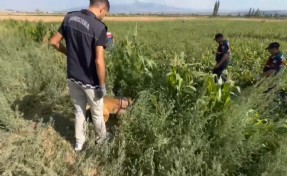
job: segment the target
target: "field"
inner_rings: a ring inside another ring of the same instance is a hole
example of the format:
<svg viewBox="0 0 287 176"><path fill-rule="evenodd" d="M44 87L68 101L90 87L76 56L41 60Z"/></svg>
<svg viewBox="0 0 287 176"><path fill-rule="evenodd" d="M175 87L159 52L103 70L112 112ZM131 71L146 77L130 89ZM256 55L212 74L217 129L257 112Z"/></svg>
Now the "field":
<svg viewBox="0 0 287 176"><path fill-rule="evenodd" d="M58 27L60 23L22 22L14 20L0 22L0 30L0 175L8 176L53 175L106 175L110 176L131 175L180 176L285 176L287 172L287 140L286 101L282 97L287 87L286 73L267 79L258 79L268 55L264 48L273 40L282 43L282 50L286 55L287 43L287 24L280 21L260 21L213 19L208 18L195 20L147 21L138 22L121 20L106 20L110 31L114 33L116 44L114 49L106 53L108 76L108 95L133 97L137 102L123 118L117 128L114 141L100 146L94 144L95 136L89 129L89 139L85 151L78 153L73 152L74 136L73 107L71 103L66 82L66 62L64 57L48 46L48 40ZM232 55L232 63L227 72L229 81L221 86L214 83L211 71L215 63L213 53L217 46L213 39L216 32L223 32L231 43ZM267 93L262 93L273 85L277 86Z"/></svg>

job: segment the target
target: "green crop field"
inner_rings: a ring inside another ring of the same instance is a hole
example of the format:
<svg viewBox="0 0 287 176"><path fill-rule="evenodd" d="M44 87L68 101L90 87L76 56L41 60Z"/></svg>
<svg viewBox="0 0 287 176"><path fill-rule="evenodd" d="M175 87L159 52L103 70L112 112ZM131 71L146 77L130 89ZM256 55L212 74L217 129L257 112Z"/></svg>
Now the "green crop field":
<svg viewBox="0 0 287 176"><path fill-rule="evenodd" d="M216 20L206 19L207 20L152 22L108 22L109 31L114 33L116 44L114 49L106 53L109 96L122 96L135 98L136 103L122 119L116 131L113 142L98 146L94 144L95 138L90 127L89 138L85 151L78 153L73 152L74 136L74 122L73 107L70 101L66 80L66 58L47 45L50 38L60 24L36 23L9 21L1 22L0 29L0 175L6 176L73 175L96 175L119 176L123 175L188 176L285 176L287 172L287 124L286 117L287 103L281 95L285 93L287 86L286 72L268 79L257 79L269 55L265 49L270 42L277 41L281 43L283 53L287 53L287 24L280 22ZM214 55L217 45L213 39L216 32L222 32L230 42L232 51L232 64L227 71L228 81L222 86L215 84L211 71L215 63ZM276 87L267 93L262 92L275 85Z"/></svg>

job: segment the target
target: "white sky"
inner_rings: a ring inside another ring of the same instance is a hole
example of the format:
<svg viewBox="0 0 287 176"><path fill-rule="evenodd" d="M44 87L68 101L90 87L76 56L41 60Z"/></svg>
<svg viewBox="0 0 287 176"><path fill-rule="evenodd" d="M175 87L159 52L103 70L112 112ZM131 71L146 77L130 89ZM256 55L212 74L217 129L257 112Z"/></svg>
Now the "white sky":
<svg viewBox="0 0 287 176"><path fill-rule="evenodd" d="M33 10L37 9L50 11L51 10L63 10L71 8L75 8L88 6L89 2L88 0L22 0L18 1L10 0L0 0L0 9L27 10ZM287 10L287 0L221 0L221 9L230 10L247 10L250 8L259 8L262 10ZM113 4L126 3L134 3L135 1L144 2L150 2L162 4L175 7L194 9L201 10L212 9L214 4L215 0L156 0L158 1L152 0L110 0L112 9Z"/></svg>

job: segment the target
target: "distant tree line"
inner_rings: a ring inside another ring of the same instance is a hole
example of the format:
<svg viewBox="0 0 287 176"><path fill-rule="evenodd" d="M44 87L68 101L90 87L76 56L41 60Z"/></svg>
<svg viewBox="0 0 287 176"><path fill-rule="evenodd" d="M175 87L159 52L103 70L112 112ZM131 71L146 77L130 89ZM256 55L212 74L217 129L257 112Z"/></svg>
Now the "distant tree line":
<svg viewBox="0 0 287 176"><path fill-rule="evenodd" d="M261 11L259 8L257 9L250 8L248 14L244 16L249 17L258 17L273 18L286 17L287 15L281 15L278 13L273 13ZM216 0L214 6L214 8L212 16L214 17L218 16L219 9L221 4L220 0ZM241 16L240 12L237 16ZM228 14L228 16L233 16L230 14Z"/></svg>
<svg viewBox="0 0 287 176"><path fill-rule="evenodd" d="M282 17L286 17L286 15L281 15L278 13L272 13L261 11L260 10L260 9L255 10L255 9L250 8L249 13L245 16L250 17L273 17L277 18Z"/></svg>

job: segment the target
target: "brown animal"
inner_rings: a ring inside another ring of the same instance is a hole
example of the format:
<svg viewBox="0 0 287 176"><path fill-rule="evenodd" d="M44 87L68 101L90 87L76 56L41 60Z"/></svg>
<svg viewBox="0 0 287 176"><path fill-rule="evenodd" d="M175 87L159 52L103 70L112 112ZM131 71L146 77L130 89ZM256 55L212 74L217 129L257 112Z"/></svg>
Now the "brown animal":
<svg viewBox="0 0 287 176"><path fill-rule="evenodd" d="M118 118L126 112L127 108L131 106L133 104L133 100L129 98L120 98L104 97L104 120L106 123L113 114L116 118ZM89 107L87 110L87 118L91 118L91 113Z"/></svg>

